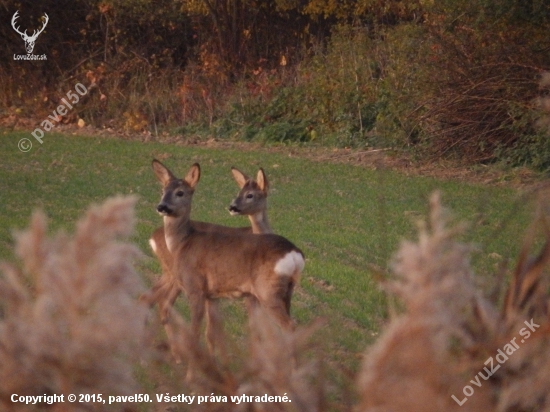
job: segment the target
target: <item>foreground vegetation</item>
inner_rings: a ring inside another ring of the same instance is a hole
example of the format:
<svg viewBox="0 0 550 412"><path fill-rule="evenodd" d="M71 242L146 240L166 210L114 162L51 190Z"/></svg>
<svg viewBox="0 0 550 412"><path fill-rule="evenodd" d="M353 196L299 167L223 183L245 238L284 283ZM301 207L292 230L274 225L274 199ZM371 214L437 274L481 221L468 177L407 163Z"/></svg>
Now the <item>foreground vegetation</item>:
<svg viewBox="0 0 550 412"><path fill-rule="evenodd" d="M203 172L194 200L193 219L238 226L246 223L242 220L230 217L226 209L238 189L230 174L230 167L234 165L251 174L263 166L270 181L269 214L274 231L289 238L305 252L307 261L301 284L293 300L293 316L301 326L320 318L326 323L314 336L324 365L331 400L340 405L353 398L342 394L342 387L353 393L352 379L358 369L363 350L376 339L388 317L388 300L379 288L379 281L387 276L389 262L403 239L414 237L416 223L426 212L427 198L437 188L456 219L471 222L464 239L478 247L473 256L477 285L487 293L492 292L499 266L509 258L518 255L520 245L518 241L532 216L531 197L522 195L515 190L418 177L407 177L391 171L317 162L263 149L254 151L145 143L107 138L46 134L43 145L36 145L28 154L18 151L17 141L30 134L4 131L0 143L4 159L0 168L0 189L3 212L0 216L0 258L14 261L12 230L26 227L33 209L40 208L47 214L52 230L62 229L72 231L76 220L91 203L99 203L113 195L137 195L135 231L131 239L146 256L137 266L141 282L147 285L158 276L160 269L147 245L148 237L162 221L153 209L159 199L159 188L150 166L151 158L159 158L177 173L187 170L191 163L200 162ZM236 352L243 350L246 326L244 311L240 302L225 302L224 318ZM169 376L181 378L179 368L168 361L167 369L156 378L146 377L141 385L155 385L149 380ZM187 310L184 299L178 299L177 311L186 317Z"/></svg>

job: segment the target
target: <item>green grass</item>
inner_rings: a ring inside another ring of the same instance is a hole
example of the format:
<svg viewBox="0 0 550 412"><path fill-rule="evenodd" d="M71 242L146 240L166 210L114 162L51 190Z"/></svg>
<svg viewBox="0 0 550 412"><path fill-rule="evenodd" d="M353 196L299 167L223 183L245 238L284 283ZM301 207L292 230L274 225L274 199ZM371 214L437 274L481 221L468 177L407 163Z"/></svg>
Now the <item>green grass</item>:
<svg viewBox="0 0 550 412"><path fill-rule="evenodd" d="M372 275L372 266L386 269L401 240L416 238L416 221L426 215L428 195L435 189L441 189L444 202L456 220L472 223L463 239L478 246L473 260L481 285L491 285L492 275L500 261L496 255L514 259L519 249L520 241L531 218L531 207L515 190L420 177L409 177L390 171L375 171L355 166L316 162L265 150L246 151L189 147L103 138L46 134L43 145L33 141L34 147L28 154L18 151L17 142L30 133L0 132L2 160L0 167L0 259L14 260L12 230L25 227L33 210L41 207L49 216L52 229L72 230L75 221L91 203L98 203L115 194L139 194L137 209L138 222L134 240L149 258L139 264L139 269L148 285L160 269L147 244L150 233L163 222L153 209L160 198L160 188L151 170L151 158L169 155L163 162L181 177L193 162L201 163L202 176L194 198L193 218L234 226L247 225L247 219L231 217L226 209L238 190L229 172L232 164L253 176L260 165L265 169L272 188L269 199L269 215L274 231L290 239L306 253L307 261L301 284L293 301L293 315L301 325L321 317L328 323L315 335L335 383L342 379L341 371L356 371L363 351L379 332L386 316L386 301ZM244 313L241 303L224 303L228 330L239 339L243 335ZM185 305L180 298L178 308L185 312Z"/></svg>

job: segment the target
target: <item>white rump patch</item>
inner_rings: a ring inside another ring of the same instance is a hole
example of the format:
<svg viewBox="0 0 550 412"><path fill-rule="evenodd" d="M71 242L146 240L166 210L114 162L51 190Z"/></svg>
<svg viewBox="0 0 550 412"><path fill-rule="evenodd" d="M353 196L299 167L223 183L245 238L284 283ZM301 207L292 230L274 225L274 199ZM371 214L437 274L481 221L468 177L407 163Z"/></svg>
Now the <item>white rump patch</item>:
<svg viewBox="0 0 550 412"><path fill-rule="evenodd" d="M296 272L301 273L305 265L305 262L302 255L296 251L291 251L282 258L277 262L274 269L277 274L283 276L292 276Z"/></svg>
<svg viewBox="0 0 550 412"><path fill-rule="evenodd" d="M153 238L150 238L149 241L149 243L152 249L155 254L157 253L157 247L156 243Z"/></svg>

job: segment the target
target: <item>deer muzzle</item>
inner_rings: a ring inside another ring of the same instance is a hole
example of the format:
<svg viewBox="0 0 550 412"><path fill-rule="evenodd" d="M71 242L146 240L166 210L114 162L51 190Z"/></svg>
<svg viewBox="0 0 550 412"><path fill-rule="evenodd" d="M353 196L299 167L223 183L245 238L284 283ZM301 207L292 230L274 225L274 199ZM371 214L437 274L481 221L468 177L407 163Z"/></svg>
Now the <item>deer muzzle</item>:
<svg viewBox="0 0 550 412"><path fill-rule="evenodd" d="M235 203L231 203L229 207L228 206L228 211L229 211L231 215L239 215L241 214L241 210L237 207Z"/></svg>
<svg viewBox="0 0 550 412"><path fill-rule="evenodd" d="M156 208L157 212L162 215L171 215L173 212L173 210L169 208L166 204L162 203L160 203Z"/></svg>

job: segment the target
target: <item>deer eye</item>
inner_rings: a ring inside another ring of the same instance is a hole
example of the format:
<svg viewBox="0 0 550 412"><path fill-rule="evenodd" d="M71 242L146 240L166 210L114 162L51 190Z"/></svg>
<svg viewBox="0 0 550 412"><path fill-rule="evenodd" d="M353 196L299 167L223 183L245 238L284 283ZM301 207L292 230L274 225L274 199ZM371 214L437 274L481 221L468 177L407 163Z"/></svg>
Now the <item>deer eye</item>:
<svg viewBox="0 0 550 412"><path fill-rule="evenodd" d="M176 194L176 196L181 197L184 195L184 192L180 190L181 191L177 191Z"/></svg>
<svg viewBox="0 0 550 412"><path fill-rule="evenodd" d="M252 199L254 197L252 193L248 193L246 196L247 199Z"/></svg>

